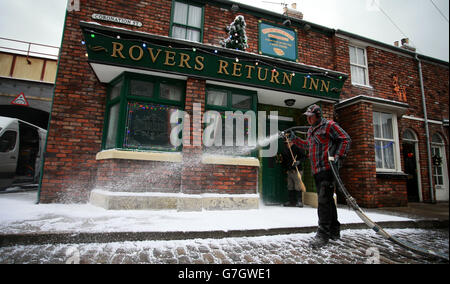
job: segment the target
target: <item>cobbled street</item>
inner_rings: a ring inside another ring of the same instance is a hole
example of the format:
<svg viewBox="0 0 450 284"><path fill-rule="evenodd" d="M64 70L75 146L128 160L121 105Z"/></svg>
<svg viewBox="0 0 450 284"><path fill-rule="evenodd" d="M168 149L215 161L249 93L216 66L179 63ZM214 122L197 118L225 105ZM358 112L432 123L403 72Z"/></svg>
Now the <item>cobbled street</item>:
<svg viewBox="0 0 450 284"><path fill-rule="evenodd" d="M353 264L376 263L386 264L407 263L449 263L442 261L422 256L411 252L387 241L370 230L348 230L342 232L341 240L332 242L326 247L316 251L312 250L308 244L315 234L303 234L241 238L217 239L203 239L168 241L155 241L88 244L40 245L5 247L0 248L0 263L63 263L140 264L150 263L155 264L318 264L326 263L335 264ZM386 230L397 237L428 249L438 250L448 256L449 248L449 230L396 229Z"/></svg>

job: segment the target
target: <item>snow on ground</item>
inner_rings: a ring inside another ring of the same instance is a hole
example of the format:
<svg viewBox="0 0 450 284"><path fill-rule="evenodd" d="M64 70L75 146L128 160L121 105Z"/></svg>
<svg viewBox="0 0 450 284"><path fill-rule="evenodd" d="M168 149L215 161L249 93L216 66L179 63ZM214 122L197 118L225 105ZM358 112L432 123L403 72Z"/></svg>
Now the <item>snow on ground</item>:
<svg viewBox="0 0 450 284"><path fill-rule="evenodd" d="M0 247L0 264L7 263L123 263L127 264L138 263L169 264L206 264L210 263L223 264L240 264L255 263L259 264L330 263L448 263L424 257L404 249L387 241L373 231L374 230L343 230L340 241L331 241L329 245L319 250L310 249L309 243L314 237L315 233L253 237L228 238L220 239L199 239L156 241L119 242L79 244L55 244ZM396 229L387 229L389 233L397 237L428 249L436 250L448 255L448 230Z"/></svg>
<svg viewBox="0 0 450 284"><path fill-rule="evenodd" d="M23 192L0 195L0 233L65 232L156 232L179 231L220 231L303 227L317 226L317 210L311 207L299 208L268 207L261 205L258 210L229 211L178 212L174 210L150 211L127 210L121 211L106 210L89 204L42 204L36 205L36 192ZM339 208L338 211L339 221L343 224L362 222L352 210ZM374 222L391 221L407 221L412 219L376 213L366 213Z"/></svg>

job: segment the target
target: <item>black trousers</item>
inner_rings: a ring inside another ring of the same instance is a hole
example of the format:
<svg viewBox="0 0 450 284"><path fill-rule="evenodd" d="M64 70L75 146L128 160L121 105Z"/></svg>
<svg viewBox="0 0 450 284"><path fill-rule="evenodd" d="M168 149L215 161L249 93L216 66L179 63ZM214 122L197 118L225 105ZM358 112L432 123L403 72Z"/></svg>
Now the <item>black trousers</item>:
<svg viewBox="0 0 450 284"><path fill-rule="evenodd" d="M319 173L314 176L318 197L318 211L319 225L317 234L321 237L328 239L333 235L337 235L340 231L340 224L338 220L336 205L333 198L334 192L334 179L331 170L325 171Z"/></svg>

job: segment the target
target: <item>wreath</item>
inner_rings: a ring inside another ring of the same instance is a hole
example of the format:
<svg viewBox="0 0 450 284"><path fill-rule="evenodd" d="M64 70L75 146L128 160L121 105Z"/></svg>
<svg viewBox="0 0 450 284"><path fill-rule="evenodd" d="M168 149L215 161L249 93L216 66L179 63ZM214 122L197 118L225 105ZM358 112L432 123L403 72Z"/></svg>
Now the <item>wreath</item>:
<svg viewBox="0 0 450 284"><path fill-rule="evenodd" d="M432 157L433 165L436 166L440 166L442 163L442 157L436 155Z"/></svg>

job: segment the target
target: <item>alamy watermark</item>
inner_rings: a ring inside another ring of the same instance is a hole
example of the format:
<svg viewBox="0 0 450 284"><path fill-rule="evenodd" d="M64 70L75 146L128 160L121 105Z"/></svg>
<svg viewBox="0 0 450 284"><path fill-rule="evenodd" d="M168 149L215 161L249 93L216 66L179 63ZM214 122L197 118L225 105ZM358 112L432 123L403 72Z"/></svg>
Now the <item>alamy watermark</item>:
<svg viewBox="0 0 450 284"><path fill-rule="evenodd" d="M244 113L240 111L225 111L223 115L216 111L207 111L201 116L201 104L196 103L193 107L193 114L192 133L183 133L186 139L180 138L182 131L190 131L191 127L184 127L184 125L190 125L191 119L190 115L184 111L179 110L171 114L170 122L172 126L170 137L170 142L174 147L178 147L182 145L190 145L190 138L195 137L195 133L202 133L202 123L204 128L201 140L197 138L193 140L193 146L215 147L241 147L249 151L261 149L260 153L262 157L272 157L276 155L278 151L278 140L279 136L278 121L278 112L274 111L270 112L269 124L267 124L267 113L264 111L255 112L250 110Z"/></svg>

